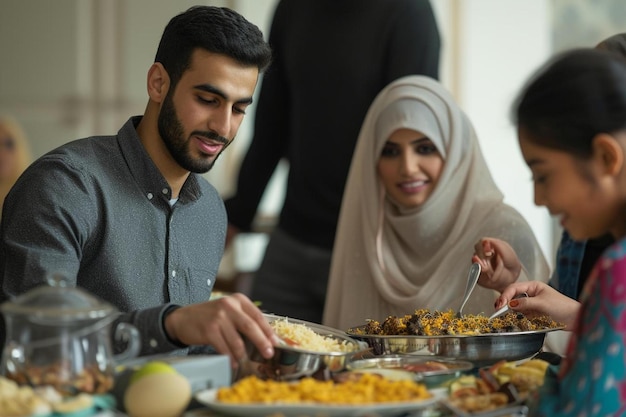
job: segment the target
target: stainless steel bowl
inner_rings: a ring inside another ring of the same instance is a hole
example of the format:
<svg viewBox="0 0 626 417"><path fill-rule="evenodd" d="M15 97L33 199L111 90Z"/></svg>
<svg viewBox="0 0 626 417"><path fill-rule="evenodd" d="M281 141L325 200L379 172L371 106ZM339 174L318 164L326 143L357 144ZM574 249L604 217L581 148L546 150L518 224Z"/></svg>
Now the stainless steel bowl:
<svg viewBox="0 0 626 417"><path fill-rule="evenodd" d="M424 383L430 388L436 387L448 381L458 377L464 372L470 371L474 368L474 364L468 361L434 358L410 355L388 355L350 361L347 365L347 369L353 371L371 370L382 369L389 369L407 371L413 373L416 380ZM436 368L432 365L438 365Z"/></svg>
<svg viewBox="0 0 626 417"><path fill-rule="evenodd" d="M349 360L360 357L370 350L366 343L355 340L342 331L318 324L271 314L263 314L270 323L275 320L286 320L291 323L304 325L320 335L332 338L340 342L345 342L351 349L346 352L317 352L301 349L296 347L283 345L274 347L275 353L271 359L265 359L251 342L245 338L247 354L247 359L240 364L239 370L235 376L235 380L250 375L255 375L263 379L290 380L308 376L312 376L322 379L330 379L333 373L344 370Z"/></svg>
<svg viewBox="0 0 626 417"><path fill-rule="evenodd" d="M517 360L530 357L541 351L547 333L556 330L562 330L563 327L541 330L472 335L416 336L374 335L358 334L366 326L360 326L347 331L348 335L355 339L366 342L374 355L410 354L414 355L435 356L443 358L471 361L476 367L487 366L502 360Z"/></svg>

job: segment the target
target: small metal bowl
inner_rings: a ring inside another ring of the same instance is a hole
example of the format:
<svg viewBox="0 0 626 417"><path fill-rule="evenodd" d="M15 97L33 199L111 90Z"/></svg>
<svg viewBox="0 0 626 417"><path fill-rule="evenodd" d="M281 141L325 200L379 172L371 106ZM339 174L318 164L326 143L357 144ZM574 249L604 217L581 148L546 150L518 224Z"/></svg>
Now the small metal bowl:
<svg viewBox="0 0 626 417"><path fill-rule="evenodd" d="M474 364L468 361L452 360L403 355L391 355L350 361L347 365L347 370L354 371L384 369L398 370L406 372L411 372L416 380L425 383L430 389L441 385L448 381L459 377L461 373L470 371L474 368Z"/></svg>
<svg viewBox="0 0 626 417"><path fill-rule="evenodd" d="M240 363L239 369L234 379L237 380L245 376L254 375L264 379L285 380L292 380L308 376L326 380L331 378L333 373L343 371L350 360L356 357L360 357L370 350L366 344L353 339L344 332L322 325L301 320L268 314L263 314L270 323L275 320L286 320L291 323L304 325L320 335L332 338L349 346L349 351L331 352L317 352L286 345L274 346L275 355L269 359L265 359L254 345L248 339L244 338L246 344L247 358Z"/></svg>

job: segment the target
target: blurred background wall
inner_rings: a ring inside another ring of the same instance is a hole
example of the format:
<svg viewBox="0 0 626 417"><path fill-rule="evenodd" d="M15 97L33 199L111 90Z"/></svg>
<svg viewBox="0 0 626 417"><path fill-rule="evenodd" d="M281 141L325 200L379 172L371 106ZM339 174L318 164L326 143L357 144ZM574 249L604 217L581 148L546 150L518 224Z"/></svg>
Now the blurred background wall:
<svg viewBox="0 0 626 417"><path fill-rule="evenodd" d="M267 34L276 0L191 1L181 0L0 0L0 113L13 115L21 122L29 138L34 156L38 156L72 139L97 134L114 134L130 115L142 113L147 100L145 80L163 29L170 18L193 4L219 5L235 9L255 23ZM489 166L507 201L521 212L533 227L549 262L553 264L555 247L560 232L545 210L534 206L530 173L523 163L509 115L511 102L527 77L554 52L577 46L591 47L607 36L626 30L626 3L622 0L431 0L438 20L442 41L441 81L452 91L474 124ZM251 111L236 140L207 177L225 197L232 192L239 163L249 143L254 115ZM254 269L264 247L264 235L241 236L221 266L225 278ZM286 166L282 166L277 172L262 204L264 214L271 218L280 206Z"/></svg>

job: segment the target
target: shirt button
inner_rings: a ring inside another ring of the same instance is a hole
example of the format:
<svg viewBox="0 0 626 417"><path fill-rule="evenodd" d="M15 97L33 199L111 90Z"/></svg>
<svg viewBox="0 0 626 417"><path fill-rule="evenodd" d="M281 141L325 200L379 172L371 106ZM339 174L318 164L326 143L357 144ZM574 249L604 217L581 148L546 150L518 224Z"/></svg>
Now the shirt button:
<svg viewBox="0 0 626 417"><path fill-rule="evenodd" d="M154 339L150 339L149 344L151 348L156 348L158 346L158 342Z"/></svg>
<svg viewBox="0 0 626 417"><path fill-rule="evenodd" d="M162 193L165 195L168 194L169 190L167 188L163 188L165 189L162 189Z"/></svg>
<svg viewBox="0 0 626 417"><path fill-rule="evenodd" d="M207 285L210 287L212 283L212 280L211 279L207 279Z"/></svg>
<svg viewBox="0 0 626 417"><path fill-rule="evenodd" d="M153 194L152 193L148 193L147 196L147 197L150 201L153 197Z"/></svg>
<svg viewBox="0 0 626 417"><path fill-rule="evenodd" d="M176 277L176 271L174 270L172 270L172 274L171 272L172 277Z"/></svg>

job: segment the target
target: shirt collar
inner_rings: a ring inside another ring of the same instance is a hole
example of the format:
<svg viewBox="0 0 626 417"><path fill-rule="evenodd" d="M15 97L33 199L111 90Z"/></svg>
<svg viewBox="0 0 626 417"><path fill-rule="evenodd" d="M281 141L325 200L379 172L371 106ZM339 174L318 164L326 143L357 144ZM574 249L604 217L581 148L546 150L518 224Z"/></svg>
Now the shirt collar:
<svg viewBox="0 0 626 417"><path fill-rule="evenodd" d="M136 130L136 127L141 120L142 116L134 116L127 121L118 132L117 139L123 156L133 177L144 193L151 201L154 197L158 196L168 202L171 198L171 188L146 151L142 143ZM181 190L178 201L180 203L185 203L196 200L201 196L201 192L196 175L197 174L191 173L185 182Z"/></svg>

